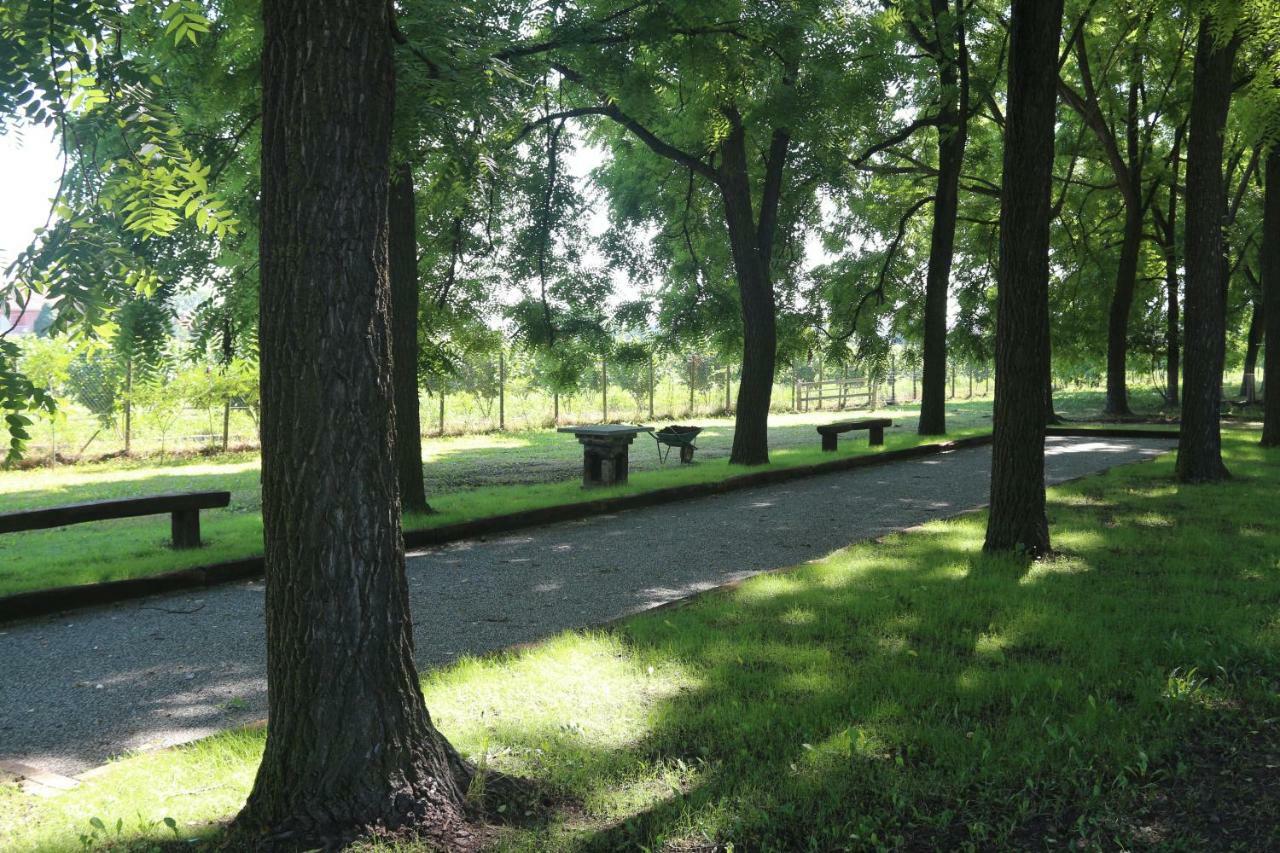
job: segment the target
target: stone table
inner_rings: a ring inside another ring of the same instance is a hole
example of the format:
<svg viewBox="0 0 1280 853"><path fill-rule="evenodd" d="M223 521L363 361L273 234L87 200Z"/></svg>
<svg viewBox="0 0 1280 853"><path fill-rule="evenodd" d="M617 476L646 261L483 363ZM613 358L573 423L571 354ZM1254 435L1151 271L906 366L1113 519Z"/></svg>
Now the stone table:
<svg viewBox="0 0 1280 853"><path fill-rule="evenodd" d="M650 427L619 424L560 427L557 432L574 434L584 447L583 488L588 488L624 484L628 481L628 467L629 447L638 433L653 431Z"/></svg>

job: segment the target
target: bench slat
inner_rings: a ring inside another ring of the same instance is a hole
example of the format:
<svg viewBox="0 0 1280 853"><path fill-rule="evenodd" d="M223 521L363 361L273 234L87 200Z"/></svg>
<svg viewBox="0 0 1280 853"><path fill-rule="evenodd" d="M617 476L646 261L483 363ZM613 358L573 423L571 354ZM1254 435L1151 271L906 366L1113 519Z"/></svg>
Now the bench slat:
<svg viewBox="0 0 1280 853"><path fill-rule="evenodd" d="M854 430L891 427L892 419L863 419L859 420L838 422L816 426L817 431L821 434L840 433Z"/></svg>
<svg viewBox="0 0 1280 853"><path fill-rule="evenodd" d="M202 492L156 495L136 498L114 499L38 509L0 513L0 534L52 528L85 522L226 507L230 501L230 493L226 491Z"/></svg>

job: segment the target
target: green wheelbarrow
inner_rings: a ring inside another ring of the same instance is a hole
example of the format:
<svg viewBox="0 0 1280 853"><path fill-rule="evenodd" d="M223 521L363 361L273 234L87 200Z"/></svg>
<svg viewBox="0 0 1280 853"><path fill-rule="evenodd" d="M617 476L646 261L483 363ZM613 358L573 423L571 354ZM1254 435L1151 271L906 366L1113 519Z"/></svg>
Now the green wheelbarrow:
<svg viewBox="0 0 1280 853"><path fill-rule="evenodd" d="M682 464L691 464L696 446L693 441L703 428L692 426L672 425L651 433L657 444L660 465L665 463L673 448L679 448L679 459Z"/></svg>

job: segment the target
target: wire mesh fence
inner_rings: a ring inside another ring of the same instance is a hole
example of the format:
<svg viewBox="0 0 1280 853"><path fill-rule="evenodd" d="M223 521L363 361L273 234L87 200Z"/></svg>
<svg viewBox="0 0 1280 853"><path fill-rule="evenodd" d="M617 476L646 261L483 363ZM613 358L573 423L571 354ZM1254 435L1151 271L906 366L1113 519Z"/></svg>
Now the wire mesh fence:
<svg viewBox="0 0 1280 853"><path fill-rule="evenodd" d="M29 463L78 461L123 455L152 456L205 454L258 447L256 379L252 365L175 365L142 371L121 360L77 353L58 366L43 364L58 405L55 414L35 413L25 454ZM697 353L623 364L600 360L563 393L547 389L526 363L508 356L476 358L445 381L420 390L420 422L424 436L536 429L573 423L656 421L730 414L735 406L740 380L738 364L706 354ZM832 371L816 361L780 366L772 395L774 411L863 409L914 401L919 389L919 371L898 370L868 385L866 376L850 368L840 368L840 381L861 391L834 399L820 391ZM982 386L960 380L959 394L981 393ZM809 389L818 388L817 400Z"/></svg>
<svg viewBox="0 0 1280 853"><path fill-rule="evenodd" d="M258 442L257 377L253 363L219 365L173 362L162 368L136 369L130 361L89 351L63 351L43 344L23 366L53 391L58 404L55 414L35 414L26 451L27 463L79 461L121 455L152 456L205 454L256 449ZM736 361L703 353L666 356L623 363L601 359L583 371L572 386L560 391L550 390L529 359L507 352L473 357L444 381L430 382L420 392L420 420L423 436L537 429L574 423L662 421L725 415L734 410L740 378ZM898 359L885 374L870 376L853 365L832 365L816 360L779 365L772 396L774 412L853 411L916 404L922 386L919 367ZM948 364L946 397L948 401L990 397L995 383L990 364ZM1262 398L1266 379L1258 369L1251 379L1238 372L1223 378L1223 400L1238 406ZM1132 387L1151 397L1134 403L1142 408L1161 407L1159 387L1149 376L1133 376ZM1063 384L1063 390L1096 386L1087 376Z"/></svg>

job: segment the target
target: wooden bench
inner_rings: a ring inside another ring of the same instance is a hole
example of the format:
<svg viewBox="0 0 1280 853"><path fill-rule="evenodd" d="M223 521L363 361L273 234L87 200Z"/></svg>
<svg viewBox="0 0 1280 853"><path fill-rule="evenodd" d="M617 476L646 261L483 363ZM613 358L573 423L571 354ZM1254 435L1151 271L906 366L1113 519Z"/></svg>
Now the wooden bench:
<svg viewBox="0 0 1280 853"><path fill-rule="evenodd" d="M64 506L4 513L0 513L0 534L45 529L94 521L171 513L173 548L180 549L199 547L201 543L199 513L200 509L221 508L229 505L230 493L226 491L167 494L144 497L97 501Z"/></svg>
<svg viewBox="0 0 1280 853"><path fill-rule="evenodd" d="M816 431L822 436L822 447L823 451L833 452L837 450L838 434L846 432L865 429L869 431L869 445L874 446L884 445L884 428L892 426L892 420L881 418L856 420L844 421L818 426Z"/></svg>

